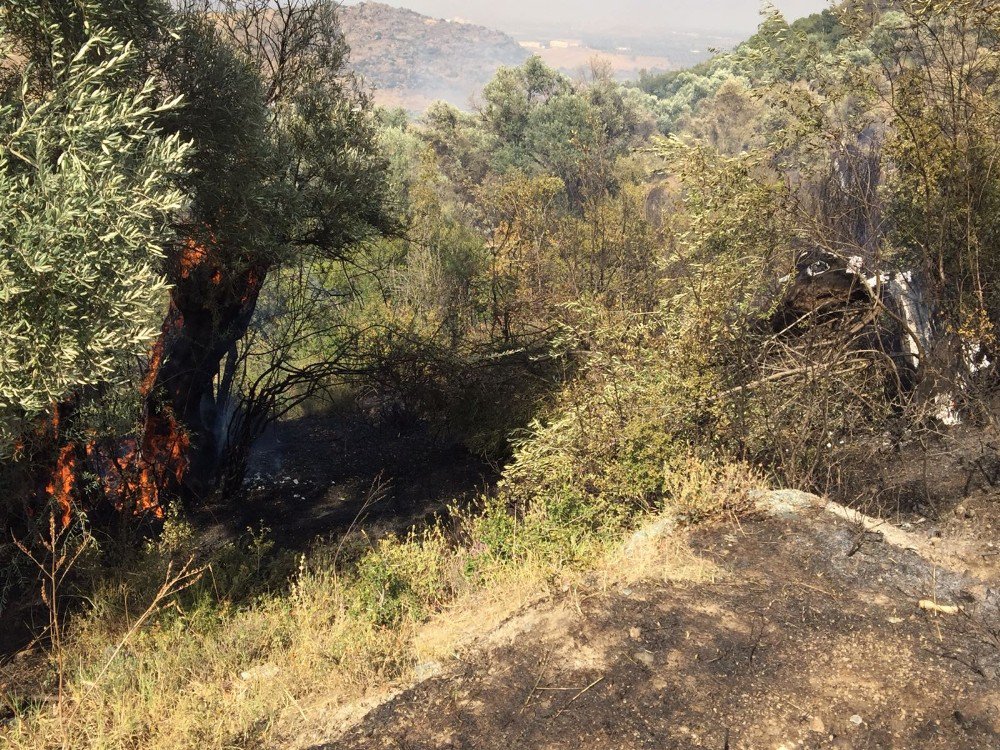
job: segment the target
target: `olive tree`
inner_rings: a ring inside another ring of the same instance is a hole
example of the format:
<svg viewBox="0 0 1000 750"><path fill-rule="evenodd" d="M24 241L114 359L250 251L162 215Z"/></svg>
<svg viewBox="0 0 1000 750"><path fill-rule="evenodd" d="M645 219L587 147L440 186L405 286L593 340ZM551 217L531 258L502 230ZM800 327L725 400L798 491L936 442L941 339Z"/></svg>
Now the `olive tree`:
<svg viewBox="0 0 1000 750"><path fill-rule="evenodd" d="M260 297L285 269L304 269L313 262L350 263L358 243L396 226L387 195L387 166L378 149L376 122L369 98L346 66L347 49L332 0L184 0L175 4L182 27L173 41L165 41L158 65L165 92L183 95L187 105L181 116L165 119L165 126L194 141L190 178L184 182L191 199L190 210L176 218L180 240L170 249L166 270L171 286L171 313L165 326L163 366L155 374L146 409L151 415L167 408L190 437L189 470L173 489L192 502L217 490L224 473L234 401L225 373L239 362L241 345L256 314Z"/></svg>
<svg viewBox="0 0 1000 750"><path fill-rule="evenodd" d="M136 89L118 85L121 77L131 72L132 46L95 33L78 49L68 53L59 43L52 46L49 85L42 89L29 83L38 79L30 63L10 79L0 97L0 456L12 451L25 425L80 388L119 380L156 334L166 285L158 269L170 215L182 206L183 196L174 185L188 147L176 136L165 136L156 129L156 118L179 102L155 105L151 81ZM10 38L5 16L0 16L0 38Z"/></svg>

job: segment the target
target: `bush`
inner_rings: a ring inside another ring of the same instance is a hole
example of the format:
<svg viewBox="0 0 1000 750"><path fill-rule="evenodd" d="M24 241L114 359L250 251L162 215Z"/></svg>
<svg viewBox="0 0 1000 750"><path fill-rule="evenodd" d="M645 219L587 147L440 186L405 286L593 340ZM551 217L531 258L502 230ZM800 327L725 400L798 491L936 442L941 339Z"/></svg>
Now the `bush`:
<svg viewBox="0 0 1000 750"><path fill-rule="evenodd" d="M414 531L404 540L393 537L382 538L371 552L363 557L358 563L352 588L354 600L352 611L378 626L387 627L399 626L404 621L419 621L443 602L448 596L448 547L439 529L432 529L419 534Z"/></svg>

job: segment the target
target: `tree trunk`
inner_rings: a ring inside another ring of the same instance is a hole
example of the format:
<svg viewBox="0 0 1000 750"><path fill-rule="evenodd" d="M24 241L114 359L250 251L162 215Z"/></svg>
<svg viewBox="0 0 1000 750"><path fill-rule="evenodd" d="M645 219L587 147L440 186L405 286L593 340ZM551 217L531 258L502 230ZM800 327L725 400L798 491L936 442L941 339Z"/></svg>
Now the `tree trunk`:
<svg viewBox="0 0 1000 750"><path fill-rule="evenodd" d="M173 418L189 439L185 470L166 489L180 495L185 502L199 502L208 497L217 487L221 469L222 437L221 412L224 406L216 399L215 382L223 358L246 333L254 312L267 269L256 264L233 271L209 261L207 252L199 251L183 257L172 289L170 310L162 334L163 355L147 394L147 431L165 414Z"/></svg>

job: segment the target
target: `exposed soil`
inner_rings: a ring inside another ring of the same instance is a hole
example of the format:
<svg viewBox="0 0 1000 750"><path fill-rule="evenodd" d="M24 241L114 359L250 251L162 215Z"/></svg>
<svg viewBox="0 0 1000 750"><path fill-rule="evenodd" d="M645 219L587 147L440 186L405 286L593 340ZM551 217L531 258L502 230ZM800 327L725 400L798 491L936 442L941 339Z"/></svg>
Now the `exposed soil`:
<svg viewBox="0 0 1000 750"><path fill-rule="evenodd" d="M892 748L991 749L1000 748L1000 618L996 576L988 582L927 559L942 542L930 535L910 535L925 557L885 540L899 535L872 533L816 508L781 517L766 517L693 532L690 541L697 553L726 572L713 582L681 584L654 582L582 593L527 613L458 657L443 671L376 709L343 736L313 750L579 748L602 750L693 748ZM932 614L918 607L922 598L962 607L957 615ZM987 546L977 550L988 561Z"/></svg>
<svg viewBox="0 0 1000 750"><path fill-rule="evenodd" d="M967 424L911 441L871 472L871 476L861 478L864 496L847 498L849 504L905 530L936 540L952 548L957 557L966 558L971 568L1000 566L1000 434L994 426ZM1000 400L993 400L992 413L1000 413Z"/></svg>
<svg viewBox="0 0 1000 750"><path fill-rule="evenodd" d="M893 455L887 456L870 478L866 488L881 502L881 510L912 516L934 516L971 496L1000 493L1000 434L990 426L962 425L938 432L929 431L907 442ZM992 410L1000 414L1000 401L994 401Z"/></svg>

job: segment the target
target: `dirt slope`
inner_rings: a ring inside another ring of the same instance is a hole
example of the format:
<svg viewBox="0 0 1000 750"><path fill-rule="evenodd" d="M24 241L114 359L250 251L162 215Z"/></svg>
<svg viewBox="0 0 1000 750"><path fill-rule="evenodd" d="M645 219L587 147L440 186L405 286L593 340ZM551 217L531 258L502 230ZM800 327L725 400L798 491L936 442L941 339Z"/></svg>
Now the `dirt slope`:
<svg viewBox="0 0 1000 750"><path fill-rule="evenodd" d="M1000 749L1000 614L988 570L985 581L953 564L956 557L936 553L937 540L869 530L812 505L794 510L800 499L790 494L773 515L692 533L691 547L720 573L702 583L666 583L661 579L584 591L527 611L454 659L446 669L376 709L351 730L314 750L553 748L605 750L691 748L895 748ZM962 607L957 615L934 615L917 606L923 598Z"/></svg>

